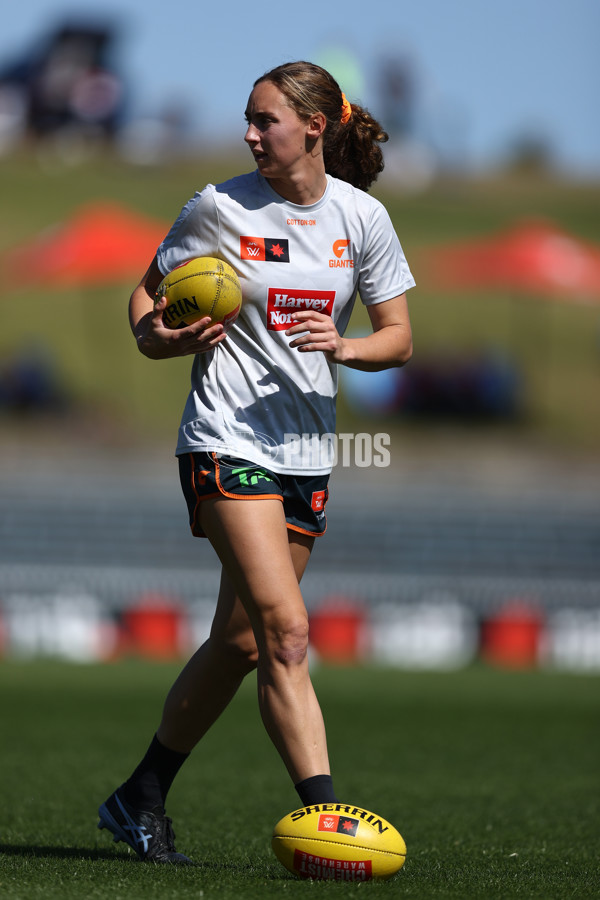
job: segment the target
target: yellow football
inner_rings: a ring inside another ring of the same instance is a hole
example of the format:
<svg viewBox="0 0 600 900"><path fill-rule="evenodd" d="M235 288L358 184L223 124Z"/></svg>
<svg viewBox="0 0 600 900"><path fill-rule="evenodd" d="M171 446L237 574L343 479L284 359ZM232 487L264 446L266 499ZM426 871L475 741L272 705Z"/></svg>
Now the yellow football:
<svg viewBox="0 0 600 900"><path fill-rule="evenodd" d="M279 861L291 872L301 878L317 880L353 881L386 880L393 876L404 864L406 856L406 845L401 835L389 822L376 814L362 808L343 803L328 803L300 808L282 818L275 826L272 838L272 848Z"/></svg>
<svg viewBox="0 0 600 900"><path fill-rule="evenodd" d="M228 328L235 320L239 314L242 302L242 290L237 274L229 264L220 259L209 257L198 257L187 261L176 267L164 277L155 293L155 304L164 295L167 299L167 305L163 313L163 322L167 328L176 329L188 326L209 315L213 323L222 323Z"/></svg>

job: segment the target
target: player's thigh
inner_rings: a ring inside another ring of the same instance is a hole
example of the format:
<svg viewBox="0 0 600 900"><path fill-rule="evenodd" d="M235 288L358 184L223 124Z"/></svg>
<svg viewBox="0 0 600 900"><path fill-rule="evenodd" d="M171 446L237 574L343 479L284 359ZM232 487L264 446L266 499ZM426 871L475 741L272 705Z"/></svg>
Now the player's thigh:
<svg viewBox="0 0 600 900"><path fill-rule="evenodd" d="M278 623L285 628L291 621L306 619L307 615L298 582L308 561L312 539L299 535L291 540L286 525L282 502L276 499L236 500L226 498L218 498L202 503L201 526L214 547L231 582L252 623L255 633L260 625Z"/></svg>
<svg viewBox="0 0 600 900"><path fill-rule="evenodd" d="M222 569L218 599L211 630L211 640L228 649L238 649L240 653L250 656L254 655L257 647L251 623L245 608L238 595L234 585L225 569ZM306 568L314 542L314 538L288 529L288 540L292 562L297 580L300 582Z"/></svg>
<svg viewBox="0 0 600 900"><path fill-rule="evenodd" d="M300 582L309 560L315 540L315 537L294 531L288 528L287 536L289 548L294 569L298 582Z"/></svg>

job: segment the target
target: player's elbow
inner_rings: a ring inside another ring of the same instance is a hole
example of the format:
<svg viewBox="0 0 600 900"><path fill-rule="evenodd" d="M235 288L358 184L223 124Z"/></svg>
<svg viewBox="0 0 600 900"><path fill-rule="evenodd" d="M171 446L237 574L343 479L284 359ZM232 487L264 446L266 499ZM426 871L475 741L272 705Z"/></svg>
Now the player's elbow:
<svg viewBox="0 0 600 900"><path fill-rule="evenodd" d="M412 333L402 331L395 343L394 352L392 357L388 363L389 367L401 367L408 363L412 356L413 348Z"/></svg>
<svg viewBox="0 0 600 900"><path fill-rule="evenodd" d="M412 337L409 337L402 350L399 356L399 360L398 365L403 366L409 362L412 357L413 353L413 344Z"/></svg>

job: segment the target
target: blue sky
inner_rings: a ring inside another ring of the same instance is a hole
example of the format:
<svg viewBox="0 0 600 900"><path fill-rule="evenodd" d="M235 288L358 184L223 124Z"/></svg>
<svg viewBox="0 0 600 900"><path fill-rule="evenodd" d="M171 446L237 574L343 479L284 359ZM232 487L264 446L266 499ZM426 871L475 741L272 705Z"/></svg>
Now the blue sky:
<svg viewBox="0 0 600 900"><path fill-rule="evenodd" d="M253 80L267 69L289 59L306 58L321 62L331 60L335 47L351 55L357 76L342 84L351 99L363 102L378 114L377 72L382 55L393 54L410 58L415 75L419 135L459 152L469 165L483 168L503 158L516 139L525 135L547 139L560 168L573 174L600 176L600 117L597 110L600 85L600 0L381 0L349 0L334 4L324 0L303 0L303 4L253 4L239 0L205 3L198 0L107 0L100 3L82 1L62 4L51 0L29 0L6 7L0 32L0 63L5 63L28 49L48 28L68 16L113 18L121 27L118 61L129 88L133 114L152 114L176 98L185 105L195 129L210 141L242 140L244 108Z"/></svg>

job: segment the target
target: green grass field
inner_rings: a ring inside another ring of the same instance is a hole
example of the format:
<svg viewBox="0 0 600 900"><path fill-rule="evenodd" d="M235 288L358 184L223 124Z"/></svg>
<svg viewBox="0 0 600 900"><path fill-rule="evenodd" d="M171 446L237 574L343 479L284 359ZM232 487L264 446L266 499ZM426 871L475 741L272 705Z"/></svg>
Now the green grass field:
<svg viewBox="0 0 600 900"><path fill-rule="evenodd" d="M191 870L142 865L127 849L96 829L96 807L129 772L151 736L166 689L176 670L172 665L131 662L81 667L55 662L20 663L8 660L0 663L2 807L0 834L0 896L18 900L33 898L217 898L227 900L337 896L496 898L536 898L597 897L599 881L598 836L600 805L600 696L597 679L550 672L503 672L482 666L453 673L412 673L372 668L315 668L314 679L328 725L330 751L338 796L376 811L392 821L407 840L408 856L404 867L390 882L355 885L301 882L285 871L269 850L273 823L299 804L295 793L260 723L252 680L247 682L225 714L185 766L172 790L169 805L180 849L198 862Z"/></svg>
<svg viewBox="0 0 600 900"><path fill-rule="evenodd" d="M444 356L451 360L492 350L509 356L522 375L523 420L508 429L513 440L541 440L560 447L596 452L600 445L600 418L597 405L600 358L600 306L497 293L432 291L427 285L427 272L419 257L421 249L435 243L491 234L526 218L546 218L580 238L600 243L600 226L597 214L600 186L572 184L537 178L519 179L496 178L487 181L461 180L439 182L424 194L402 195L383 183L373 191L387 205L417 279L418 288L409 295L417 361ZM61 378L78 411L105 423L114 422L123 438L140 433L172 440L189 382L188 359L156 363L139 356L128 330L126 308L133 282L100 288L84 287L67 291L7 288L10 273L3 271L0 304L6 326L0 331L0 354L6 357L42 339L55 358ZM157 169L133 168L106 156L76 167L43 164L27 154L0 161L0 192L4 202L0 227L0 253L65 220L85 202L113 199L136 211L170 223L195 189L252 168L252 160L242 153L202 158ZM348 431L353 427L342 397L339 427ZM367 324L365 312L357 306L353 327ZM401 422L403 434L415 426Z"/></svg>

